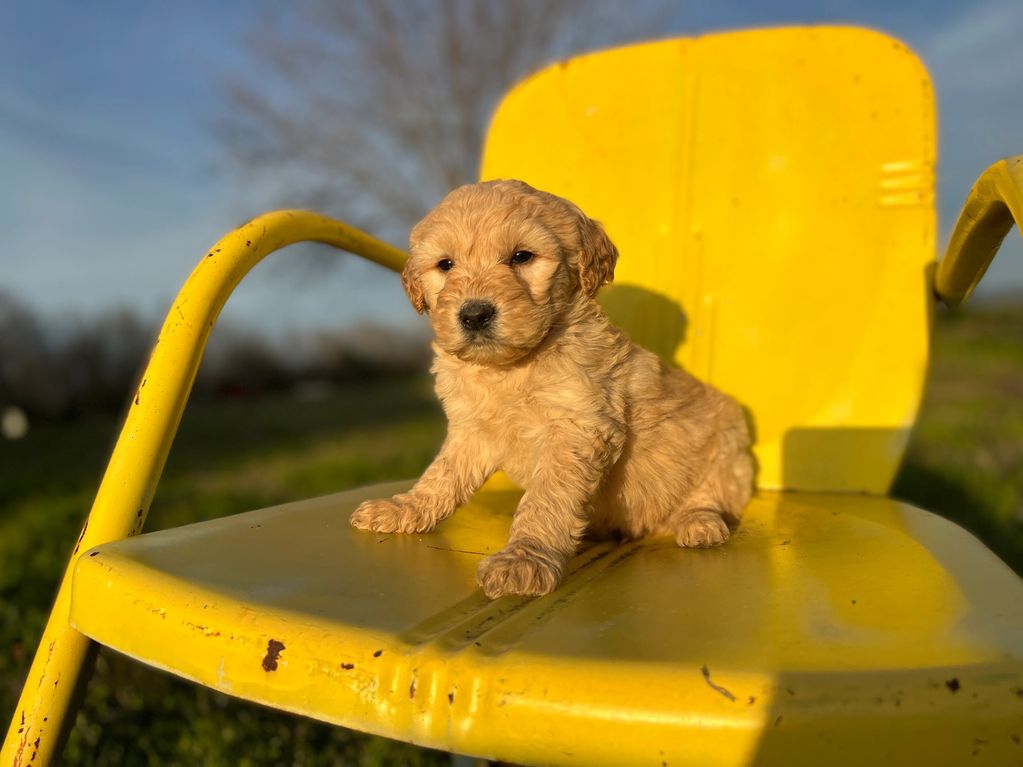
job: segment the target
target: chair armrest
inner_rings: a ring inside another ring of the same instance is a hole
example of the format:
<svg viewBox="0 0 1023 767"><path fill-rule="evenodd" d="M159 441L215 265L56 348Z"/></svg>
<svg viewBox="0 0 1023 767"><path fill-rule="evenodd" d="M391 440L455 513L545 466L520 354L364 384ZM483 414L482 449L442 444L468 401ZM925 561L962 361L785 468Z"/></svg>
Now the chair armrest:
<svg viewBox="0 0 1023 767"><path fill-rule="evenodd" d="M138 386L93 505L87 532L75 550L84 551L103 542L119 539L140 531L200 364L211 331L227 299L244 276L262 259L281 248L303 241L321 242L363 257L398 272L406 260L404 252L339 221L307 211L285 210L264 214L224 236L201 259L173 301Z"/></svg>
<svg viewBox="0 0 1023 767"><path fill-rule="evenodd" d="M214 323L231 292L255 264L274 251L303 240L325 243L363 257L398 272L407 258L402 251L339 221L305 211L280 211L262 215L226 235L204 255L172 304L130 406L89 515L74 548L0 753L0 764L27 764L29 755L41 765L55 762L74 717L68 715L80 677L88 675L90 640L70 627L68 622L73 571L77 557L97 545L140 533Z"/></svg>
<svg viewBox="0 0 1023 767"><path fill-rule="evenodd" d="M1023 234L1023 154L1000 160L988 168L978 179L969 193L954 229L945 256L938 266L935 278L935 290L939 298L950 307L956 307L967 299L983 276L1014 222Z"/></svg>

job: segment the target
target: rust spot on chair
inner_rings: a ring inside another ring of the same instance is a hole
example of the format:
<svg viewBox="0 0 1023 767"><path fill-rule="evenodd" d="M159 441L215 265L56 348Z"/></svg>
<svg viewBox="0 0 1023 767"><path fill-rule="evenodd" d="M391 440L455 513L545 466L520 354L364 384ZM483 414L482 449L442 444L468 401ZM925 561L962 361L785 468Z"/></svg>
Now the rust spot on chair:
<svg viewBox="0 0 1023 767"><path fill-rule="evenodd" d="M73 553L73 554L77 554L79 550L81 544L83 540L89 525L89 520L87 519L81 531L75 547Z"/></svg>
<svg viewBox="0 0 1023 767"><path fill-rule="evenodd" d="M946 687L953 693L957 692L960 688L960 683L958 678L953 677L953 678L945 682Z"/></svg>
<svg viewBox="0 0 1023 767"><path fill-rule="evenodd" d="M346 670L351 670L355 668L355 664L353 663L341 663L340 665L341 669Z"/></svg>
<svg viewBox="0 0 1023 767"><path fill-rule="evenodd" d="M705 665L701 668L701 672L708 686L728 699L733 702L736 700L735 695L726 688L715 683L711 680L709 668Z"/></svg>
<svg viewBox="0 0 1023 767"><path fill-rule="evenodd" d="M285 649L285 645L281 642L271 638L268 643L266 656L262 659L262 666L264 670L268 672L277 670L280 653Z"/></svg>

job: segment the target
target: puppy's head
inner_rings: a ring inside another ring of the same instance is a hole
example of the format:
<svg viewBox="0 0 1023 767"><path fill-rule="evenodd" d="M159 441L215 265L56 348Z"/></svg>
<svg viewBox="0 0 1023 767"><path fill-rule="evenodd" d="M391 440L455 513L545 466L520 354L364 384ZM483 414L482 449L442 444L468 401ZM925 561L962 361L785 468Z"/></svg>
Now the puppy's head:
<svg viewBox="0 0 1023 767"><path fill-rule="evenodd" d="M593 298L600 286L612 279L618 252L600 225L567 200L537 190L520 181L504 180L467 185L454 190L411 231L410 256L401 278L416 311L429 313L439 347L465 361L494 365L510 364L524 357L541 342L558 319L574 302Z"/></svg>

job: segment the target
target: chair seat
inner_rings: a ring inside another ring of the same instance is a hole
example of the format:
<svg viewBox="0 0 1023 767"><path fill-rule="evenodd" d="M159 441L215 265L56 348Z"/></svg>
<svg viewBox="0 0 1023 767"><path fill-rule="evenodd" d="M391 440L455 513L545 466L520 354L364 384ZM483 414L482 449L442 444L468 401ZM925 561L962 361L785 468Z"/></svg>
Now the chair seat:
<svg viewBox="0 0 1023 767"><path fill-rule="evenodd" d="M233 695L353 728L461 753L540 764L671 765L810 764L1010 764L1023 759L1023 582L972 536L939 517L889 498L835 494L759 493L729 545L714 550L682 550L667 539L589 546L574 560L562 588L546 598L486 600L475 586L474 571L481 558L503 546L518 493L489 487L433 533L417 536L383 535L352 530L346 518L361 500L401 491L410 483L395 483L299 502L105 544L77 559L70 622L82 633L133 658Z"/></svg>

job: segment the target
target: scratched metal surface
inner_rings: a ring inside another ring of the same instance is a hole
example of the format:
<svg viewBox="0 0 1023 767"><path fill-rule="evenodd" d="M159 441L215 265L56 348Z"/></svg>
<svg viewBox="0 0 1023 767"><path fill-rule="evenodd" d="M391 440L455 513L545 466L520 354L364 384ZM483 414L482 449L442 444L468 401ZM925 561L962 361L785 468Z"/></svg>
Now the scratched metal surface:
<svg viewBox="0 0 1023 767"><path fill-rule="evenodd" d="M973 537L943 519L888 499L849 495L761 493L751 504L746 521L728 545L716 550L681 550L666 538L627 544L595 543L578 556L562 588L546 598L487 601L475 587L474 570L481 557L502 547L517 496L513 490L486 490L430 535L380 535L350 529L346 518L362 498L395 492L401 483L321 498L106 544L80 557L74 580L72 623L87 635L135 658L231 694L351 727L454 751L542 764L790 764L797 753L806 762L904 764L925 754L930 764L955 764L975 751L993 765L1020 753L1013 739L1023 718L1023 584Z"/></svg>

